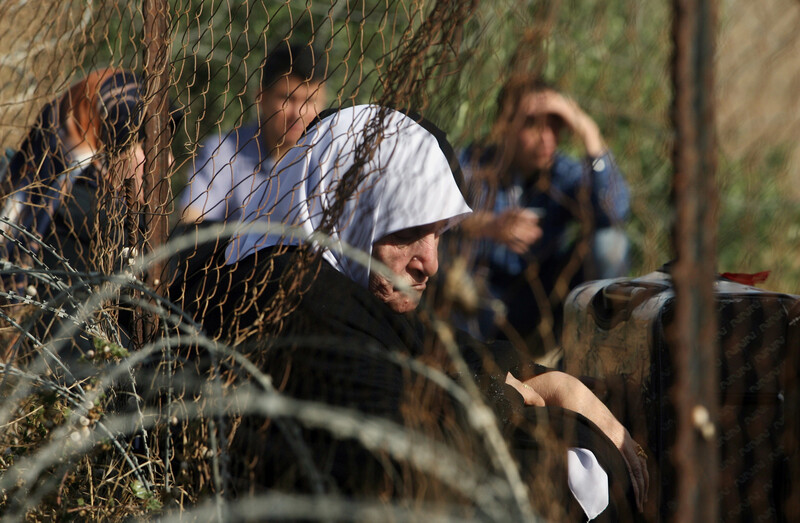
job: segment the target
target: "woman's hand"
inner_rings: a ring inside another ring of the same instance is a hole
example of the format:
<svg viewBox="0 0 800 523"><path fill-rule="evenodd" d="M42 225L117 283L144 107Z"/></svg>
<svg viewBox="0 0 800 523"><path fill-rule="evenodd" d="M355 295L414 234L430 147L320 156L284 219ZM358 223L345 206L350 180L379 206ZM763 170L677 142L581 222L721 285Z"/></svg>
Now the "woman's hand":
<svg viewBox="0 0 800 523"><path fill-rule="evenodd" d="M647 458L646 454L640 445L634 441L626 429L620 425L623 429L624 433L621 446L615 441L622 454L628 468L628 471L631 476L637 502L637 507L641 513L644 509L644 504L647 500L649 485L649 474L647 468Z"/></svg>
<svg viewBox="0 0 800 523"><path fill-rule="evenodd" d="M523 255L540 239L543 233L539 223L539 216L531 210L522 208L513 208L496 215L488 212L476 213L465 220L461 228L473 237L482 238L487 238L504 245L517 254Z"/></svg>
<svg viewBox="0 0 800 523"><path fill-rule="evenodd" d="M540 239L543 233L539 225L539 216L534 212L528 209L509 209L500 214L495 216L491 226L490 236L496 241L505 245L515 253L521 255L526 253L532 245Z"/></svg>
<svg viewBox="0 0 800 523"><path fill-rule="evenodd" d="M529 115L544 115L551 114L559 116L569 129L573 133L581 140L589 156L595 158L600 156L605 152L606 147L598 126L594 120L572 99L560 93L550 90L545 90L540 92L532 93L523 99L520 109Z"/></svg>
<svg viewBox="0 0 800 523"><path fill-rule="evenodd" d="M545 406L544 399L530 386L520 381L509 372L507 374L505 383L515 388L523 397L525 405L534 406Z"/></svg>
<svg viewBox="0 0 800 523"><path fill-rule="evenodd" d="M524 398L526 405L545 406L549 405L561 407L581 414L593 422L614 444L619 449L626 464L632 482L638 509L642 511L647 498L649 486L649 475L647 470L646 455L639 445L633 440L628 431L613 415L603 403L577 378L561 372L551 371L539 375L522 382L518 380L509 373L505 382L516 388Z"/></svg>

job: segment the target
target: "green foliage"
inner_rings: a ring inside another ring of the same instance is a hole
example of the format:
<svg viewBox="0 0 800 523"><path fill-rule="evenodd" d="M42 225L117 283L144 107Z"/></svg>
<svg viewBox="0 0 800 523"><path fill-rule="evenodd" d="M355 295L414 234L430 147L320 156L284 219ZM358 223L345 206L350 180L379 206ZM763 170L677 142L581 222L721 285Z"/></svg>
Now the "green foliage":
<svg viewBox="0 0 800 523"><path fill-rule="evenodd" d="M766 151L762 157L739 160L724 158L720 165L719 180L721 195L719 225L719 267L721 272L750 272L771 271L770 279L763 285L768 288L785 292L796 292L800 281L800 263L795 256L785 256L800 239L800 206L792 197L786 182L789 170L787 147L778 145Z"/></svg>
<svg viewBox="0 0 800 523"><path fill-rule="evenodd" d="M115 342L104 340L100 338L93 338L93 345L96 352L93 357L104 359L113 358L125 358L129 356L129 351L125 348Z"/></svg>
<svg viewBox="0 0 800 523"><path fill-rule="evenodd" d="M153 492L144 487L141 481L137 480L132 483L131 488L134 496L139 499L145 501L145 508L149 511L160 511L162 508L162 503L155 496Z"/></svg>

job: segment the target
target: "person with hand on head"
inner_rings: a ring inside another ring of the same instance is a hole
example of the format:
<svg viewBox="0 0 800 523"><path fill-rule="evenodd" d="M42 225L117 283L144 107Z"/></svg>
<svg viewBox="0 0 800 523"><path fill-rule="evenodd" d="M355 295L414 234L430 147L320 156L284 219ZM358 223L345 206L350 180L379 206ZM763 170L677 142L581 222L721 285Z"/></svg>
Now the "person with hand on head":
<svg viewBox="0 0 800 523"><path fill-rule="evenodd" d="M194 312L209 333L237 342L237 351L252 358L290 398L323 403L331 409L345 407L420 431L415 422L432 421L451 443L469 441L468 413L453 414L429 396L419 397L419 379L392 360L392 356L430 362L436 359L437 330L417 312L421 298L438 269L438 245L443 234L472 213L459 188L460 167L443 133L425 120L390 109L370 105L347 108L325 115L278 164L271 185L246 213L252 223L287 224L294 229L244 233L227 247L228 270L219 283L221 301L209 305L204 281L197 285ZM453 336L473 376L508 428L525 478L548 476L538 466L535 439L514 429L514 419L541 420L541 416L573 422L583 436L560 434L577 457L569 463L570 490L587 517L635 517L647 496L648 474L637 444L597 397L575 378L521 361L507 344L486 345L459 331ZM333 483L340 494L363 495L365 489L386 487L394 494L404 491L401 475L374 476L366 471L384 470L386 459L358 453L359 443L334 437L322 430L303 429L302 436L314 463L324 464L322 484ZM273 434L266 444L263 434L239 430L237 453L245 456L247 444L263 450L249 467L247 489L255 476L267 487L295 488L303 476L301 463L290 449L299 440ZM455 380L466 379L445 362L441 368ZM292 298L285 310L277 311L275 303ZM421 389L433 395L438 386L431 383ZM451 406L456 411L471 406Z"/></svg>
<svg viewBox="0 0 800 523"><path fill-rule="evenodd" d="M628 269L628 241L621 227L629 212L629 191L595 121L574 101L538 79L525 77L510 79L499 95L499 112L487 145L468 148L461 159L469 168L472 203L477 210L462 228L468 238L481 240L476 263L476 272L485 275L489 296L505 304L507 325L497 321L494 310L484 309L479 319L479 333L485 339L520 339L525 341L529 352L538 355L553 349L559 338L562 306L568 290L584 280L624 276ZM564 133L571 133L586 153L582 160L570 157L559 150ZM546 324L554 331L551 339L544 339L541 328Z"/></svg>

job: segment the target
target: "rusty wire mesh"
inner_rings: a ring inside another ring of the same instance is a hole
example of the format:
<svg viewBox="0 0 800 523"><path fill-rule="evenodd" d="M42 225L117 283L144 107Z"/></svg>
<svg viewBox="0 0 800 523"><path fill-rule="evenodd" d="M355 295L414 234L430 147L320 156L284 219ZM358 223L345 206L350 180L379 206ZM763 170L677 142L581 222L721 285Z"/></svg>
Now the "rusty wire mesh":
<svg viewBox="0 0 800 523"><path fill-rule="evenodd" d="M4 252L0 337L4 372L0 374L0 506L4 515L43 519L75 516L106 520L182 513L193 518L264 515L343 519L438 517L515 518L537 511L556 519L562 507L547 502L552 485L543 474L527 480L533 503L519 507L515 483L479 426L463 428L453 406L420 377L410 398L429 409L407 410L406 454L382 440L371 449L381 466L367 498L354 502L322 488L327 504L314 505L302 496L245 497L263 434L252 399L282 384L268 379L257 339L281 344L281 328L319 268L313 253L303 252L292 272L277 273L267 257L236 283L228 279L221 250L234 230L208 227L211 205L196 215L187 212L187 202L207 202L208 189L192 178L197 170L210 170L219 186L228 182L235 162L214 149L226 137L239 153L251 146L268 158L259 122L268 118L258 100L264 58L292 42L312 48L319 75L310 84L321 109L372 103L413 109L445 130L457 149L507 142L509 129L498 115L499 90L512 79L536 75L570 97L596 121L632 194L630 216L621 226L630 242L630 276L651 273L672 257L672 152L670 3L656 0L595 3L571 1L491 2L364 0L360 2L199 0L55 2L46 8L27 0L0 2L0 144L7 152L3 170L55 100L68 121L85 105L89 115L97 104L97 90L75 86L99 69L138 73L143 104L132 134L145 137L139 157L130 146L109 148L90 115L70 133L53 134L66 166L48 170L31 150L23 183L3 171L0 205L36 198L31 219L23 226L11 219L2 224ZM800 280L797 245L800 210L797 186L800 72L799 4L785 0L756 3L738 0L721 3L716 57L719 209L717 250L719 272L772 272L763 288L792 295ZM587 201L576 199L575 247L562 272L545 278L529 270L523 280L540 303L544 320L527 339L498 317L499 330L527 357L565 358L568 370L611 380L610 370L644 384L653 366L643 331L630 322L604 333L602 342L573 339L589 327L581 315L559 339L560 308L586 257L586 230L579 226ZM474 266L481 247L463 236L442 245L442 276L424 309L430 325L474 326L476 308L490 308L485 273ZM798 406L791 370L797 347L793 322L773 337L771 318L795 318L793 297L771 298L761 321L719 336L726 352L764 325L758 339L783 339L774 368L762 370L770 379L780 375L778 391L766 386L766 396L782 394L787 410ZM723 427L759 426L725 439L726 448L771 438L781 441L781 479L797 480L795 429L769 407L764 411L721 412ZM738 498L723 516L733 520L777 511L797 516L798 500L776 489L766 497ZM502 188L501 164L481 165L475 154L461 157L478 193ZM431 336L432 358L394 363L413 375L452 369L441 337ZM440 458L462 473L465 485L488 473L491 493L462 486L449 474L419 462L432 449L443 449ZM144 49L159 29L146 21L149 7L166 14L161 66ZM306 424L334 430L321 412L289 415L279 430L291 432ZM670 515L668 490L655 490L645 514L651 519ZM145 266L140 255L151 254L163 243L153 224L167 216L167 255ZM342 411L346 437L370 439L361 417ZM559 146L576 158L585 155L583 143L568 135ZM631 426L634 436L649 439L648 451L656 451L652 426ZM653 477L679 481L667 464L651 462ZM216 204L232 212L244 206L231 193ZM129 180L136 168L155 177L139 184ZM358 196L358 183L343 186L340 197ZM292 448L293 464L303 469L303 448ZM238 504L222 505L230 490L239 492ZM307 106L303 127L314 117ZM626 357L607 356L618 348ZM201 330L204 323L225 328Z"/></svg>

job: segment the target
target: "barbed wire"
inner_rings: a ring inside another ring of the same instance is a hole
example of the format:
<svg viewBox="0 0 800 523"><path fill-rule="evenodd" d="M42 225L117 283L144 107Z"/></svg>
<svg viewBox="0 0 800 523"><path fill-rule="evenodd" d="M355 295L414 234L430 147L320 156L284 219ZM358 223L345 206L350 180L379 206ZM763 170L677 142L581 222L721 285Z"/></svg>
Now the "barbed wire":
<svg viewBox="0 0 800 523"><path fill-rule="evenodd" d="M194 518L261 515L267 506L275 517L368 519L379 513L400 520L435 514L440 520L525 518L561 513L543 486L521 471L452 338L455 328L479 324L477 311L493 310L495 330L529 357L559 357L558 311L588 255L589 220L579 220L564 267L552 276L531 263L517 282L530 290L544 318L533 334L518 331L511 313L490 291L492 283L480 263L483 247L462 237L442 250L442 277L421 307L434 357L421 358L284 332L320 270L320 249L300 248L285 272L276 263L286 248L262 255L249 273L233 273L225 249L230 238L248 232L235 223L208 226L216 209L244 212L246 201L236 200L237 187L253 194L281 178L272 168L274 149L289 137L270 143L268 89L261 83L266 58L293 44L311 49L318 72L286 91L284 101L303 95L301 127L311 124L317 110L367 103L412 110L440 125L460 151L497 151L489 138L512 134L499 121L502 88L510 79L535 75L565 94L595 120L631 193L630 218L619 225L631 245L629 276L649 273L670 259L672 163L669 4L653 0L594 5L571 2L364 0L359 3L282 0L66 1L44 8L35 1L0 2L0 143L9 167L0 169L0 281L0 395L0 514L9 517L57 518L82 514L98 519L165 516ZM797 21L800 4L786 0L761 7L739 0L723 4L718 56L720 150L719 272L772 272L765 288L793 295L800 281L798 168L800 151L794 138L800 125ZM337 406L337 391L312 403L293 398L266 360L309 344L325 352L332 362L366 354L423 382L403 403L408 427ZM301 435L315 428L338 440L359 440L382 469L375 495L358 504L339 493ZM248 476L275 419L312 492L228 499ZM327 239L372 174L365 169L385 135L386 108L358 138L355 163L337 187L317 235L305 239L316 247L341 248ZM153 4L166 9L165 74L169 118L152 119L154 71L147 66L145 9ZM486 184L474 210L491 208L509 173L465 152L463 166ZM155 159L175 156L156 182L170 184L171 199L157 202L157 188L142 181ZM580 140L564 135L561 149L579 159L586 153ZM353 259L392 279L389 269L343 247ZM153 237L153 219L169 220L167 243ZM583 195L563 205L581 216L592 202ZM154 151L136 147L155 136L169 138ZM249 232L291 234L285 223ZM190 203L200 204L201 213L190 216ZM110 88L105 80L123 74ZM196 173L211 171L208 183Z"/></svg>

